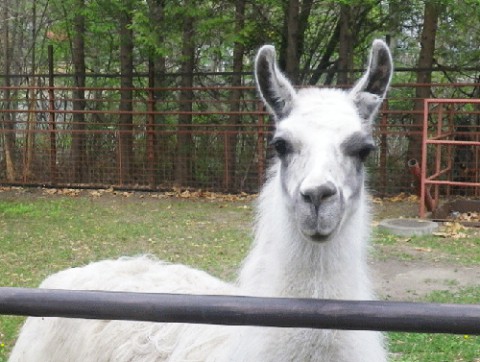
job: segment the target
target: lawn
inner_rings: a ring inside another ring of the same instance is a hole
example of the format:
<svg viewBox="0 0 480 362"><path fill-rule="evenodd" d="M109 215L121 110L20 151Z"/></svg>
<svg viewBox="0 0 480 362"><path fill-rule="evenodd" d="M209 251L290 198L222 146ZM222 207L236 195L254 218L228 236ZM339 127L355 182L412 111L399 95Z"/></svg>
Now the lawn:
<svg viewBox="0 0 480 362"><path fill-rule="evenodd" d="M480 362L480 336L460 335L427 334L405 333L390 333L390 350L394 356L393 361L400 362L449 362L451 361ZM434 292L428 296L427 301L433 302L446 303L474 304L480 302L480 287L471 287L454 293L450 292Z"/></svg>
<svg viewBox="0 0 480 362"><path fill-rule="evenodd" d="M176 197L157 194L123 193L88 191L76 192L72 191L14 190L0 191L0 286L34 287L47 275L70 266L77 266L99 259L148 253L169 261L185 263L205 270L220 277L231 280L240 262L248 250L251 238L251 226L254 215L251 198L215 197L211 194L201 198L185 193ZM421 361L430 362L463 361L480 362L480 339L473 336L463 336L390 333L389 340L393 361ZM414 238L408 241L408 247L438 249L449 260L470 265L478 264L480 260L480 249L476 234L466 235L456 248L432 239ZM14 342L17 331L23 319L18 317L0 316L0 362L5 361ZM480 286L462 290L431 294L426 298L430 301L465 303L478 303L480 296ZM375 234L375 241L381 248L383 254L374 253L375 258L399 257L395 244L404 241L387 235ZM471 243L469 247L459 247L466 243Z"/></svg>

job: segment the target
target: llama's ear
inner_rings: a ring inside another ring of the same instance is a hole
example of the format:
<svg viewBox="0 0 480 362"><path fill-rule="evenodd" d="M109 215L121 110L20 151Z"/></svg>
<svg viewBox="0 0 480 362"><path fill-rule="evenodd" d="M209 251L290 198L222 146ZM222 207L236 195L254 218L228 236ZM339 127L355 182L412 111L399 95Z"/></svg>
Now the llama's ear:
<svg viewBox="0 0 480 362"><path fill-rule="evenodd" d="M288 116L292 108L294 99L296 95L294 88L284 75L279 70L276 61L276 53L274 47L270 45L265 45L259 49L255 61L255 77L258 89L265 104L274 117L277 122Z"/></svg>
<svg viewBox="0 0 480 362"><path fill-rule="evenodd" d="M388 45L381 40L376 39L373 43L369 60L369 64L365 73L353 88L350 93L357 107L359 113L362 118L369 123L376 114L387 92L393 73L393 64L392 59Z"/></svg>

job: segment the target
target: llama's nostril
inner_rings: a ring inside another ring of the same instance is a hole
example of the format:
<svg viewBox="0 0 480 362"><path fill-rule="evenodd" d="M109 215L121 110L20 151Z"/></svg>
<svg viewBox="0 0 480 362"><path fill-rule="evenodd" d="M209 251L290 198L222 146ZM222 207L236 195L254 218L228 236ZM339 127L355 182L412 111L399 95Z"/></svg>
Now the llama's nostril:
<svg viewBox="0 0 480 362"><path fill-rule="evenodd" d="M325 184L307 189L305 191L301 192L301 196L304 202L312 204L317 207L323 202L327 199L333 196L338 192L335 186L332 182L327 182Z"/></svg>
<svg viewBox="0 0 480 362"><path fill-rule="evenodd" d="M312 203L312 201L311 197L309 193L301 193L302 198L304 202L308 203Z"/></svg>

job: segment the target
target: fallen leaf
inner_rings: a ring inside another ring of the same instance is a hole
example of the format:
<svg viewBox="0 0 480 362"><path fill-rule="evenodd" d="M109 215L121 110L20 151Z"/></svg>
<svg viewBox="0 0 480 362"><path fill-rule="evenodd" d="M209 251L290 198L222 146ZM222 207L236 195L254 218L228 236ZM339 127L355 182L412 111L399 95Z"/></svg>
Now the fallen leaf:
<svg viewBox="0 0 480 362"><path fill-rule="evenodd" d="M458 222L454 221L456 222L448 222L444 223L441 229L441 231L433 233L434 236L437 236L446 238L459 239L467 237L467 234L463 232L467 229L467 228Z"/></svg>
<svg viewBox="0 0 480 362"><path fill-rule="evenodd" d="M97 198L97 197L101 197L103 193L104 192L102 192L99 190L93 190L95 191L90 191L90 196Z"/></svg>
<svg viewBox="0 0 480 362"><path fill-rule="evenodd" d="M427 252L431 252L432 250L431 248L416 247L414 248L416 251Z"/></svg>

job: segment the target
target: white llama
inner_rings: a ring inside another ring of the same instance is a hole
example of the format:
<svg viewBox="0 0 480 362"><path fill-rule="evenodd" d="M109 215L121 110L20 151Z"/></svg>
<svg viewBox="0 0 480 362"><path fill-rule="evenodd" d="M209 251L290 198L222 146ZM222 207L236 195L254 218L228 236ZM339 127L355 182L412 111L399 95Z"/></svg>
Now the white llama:
<svg viewBox="0 0 480 362"><path fill-rule="evenodd" d="M57 273L44 281L40 287L49 288L207 294L233 294L261 296L363 300L373 298L367 271L366 252L370 220L364 185L364 171L363 162L374 146L371 131L371 123L385 95L392 74L392 62L388 47L377 39L373 44L368 69L352 90L306 89L297 92L277 68L274 47L263 46L256 57L255 74L259 92L275 119L276 128L272 143L278 154L259 198L255 242L243 265L236 285L227 284L203 272L179 265L173 265L143 257L103 261ZM120 361L276 361L380 362L387 360L382 338L379 332L273 328L114 321L82 320L58 318L27 318L9 361Z"/></svg>

